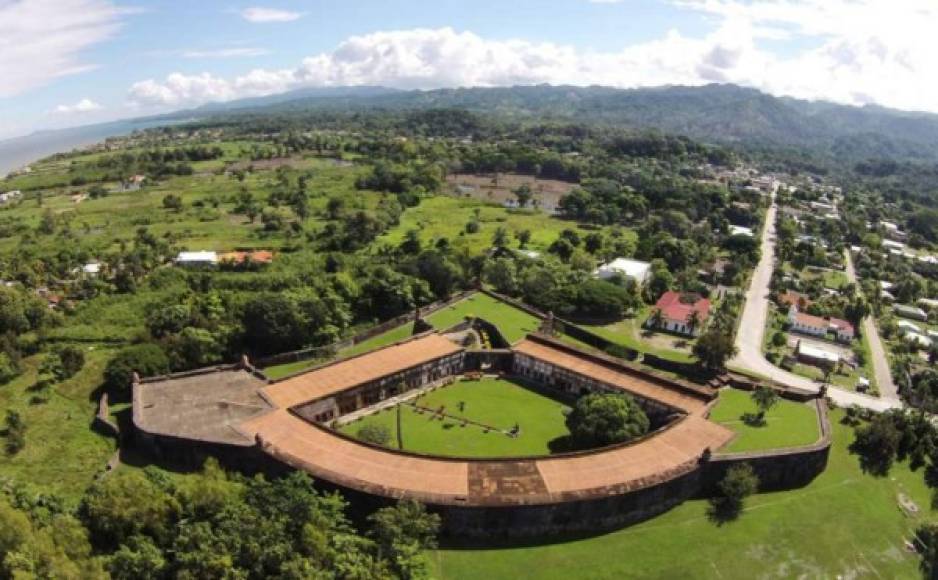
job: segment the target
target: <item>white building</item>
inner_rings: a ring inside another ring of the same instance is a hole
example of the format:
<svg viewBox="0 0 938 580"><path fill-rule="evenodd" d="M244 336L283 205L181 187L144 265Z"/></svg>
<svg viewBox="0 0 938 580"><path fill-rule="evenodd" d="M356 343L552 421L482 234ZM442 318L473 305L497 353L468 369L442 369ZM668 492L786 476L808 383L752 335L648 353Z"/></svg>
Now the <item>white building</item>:
<svg viewBox="0 0 938 580"><path fill-rule="evenodd" d="M904 243L892 240L882 240L882 247L889 250L896 250L900 252L906 248L906 246Z"/></svg>
<svg viewBox="0 0 938 580"><path fill-rule="evenodd" d="M82 273L88 276L94 277L100 274L101 264L97 262L90 262L82 266Z"/></svg>
<svg viewBox="0 0 938 580"><path fill-rule="evenodd" d="M901 317L926 322L928 318L927 313L920 308L914 307L913 306L897 304L893 308L896 314Z"/></svg>
<svg viewBox="0 0 938 580"><path fill-rule="evenodd" d="M932 344L932 340L926 336L921 334L915 333L906 334L904 338L909 342L918 347L922 349L929 349Z"/></svg>
<svg viewBox="0 0 938 580"><path fill-rule="evenodd" d="M5 204L10 202L22 196L21 190L13 190L0 194L0 204Z"/></svg>
<svg viewBox="0 0 938 580"><path fill-rule="evenodd" d="M618 275L634 279L640 284L643 284L647 279L650 273L650 263L626 258L618 258L606 264L601 266L593 274L600 279L608 279Z"/></svg>
<svg viewBox="0 0 938 580"><path fill-rule="evenodd" d="M184 266L203 266L214 265L218 263L218 257L216 251L183 251L178 254L175 261L177 265Z"/></svg>
<svg viewBox="0 0 938 580"><path fill-rule="evenodd" d="M811 345L803 343L803 341L799 341L796 348L796 355L800 361L809 364L823 366L833 366L838 364L840 360L839 354L828 350Z"/></svg>
<svg viewBox="0 0 938 580"><path fill-rule="evenodd" d="M917 334L921 334L921 328L917 325L913 323L906 320L899 320L897 323L897 327L899 331L900 335L904 335L912 333Z"/></svg>
<svg viewBox="0 0 938 580"><path fill-rule="evenodd" d="M753 237L754 233L752 229L747 227L740 226L734 225L729 225L729 232L731 236L740 235L749 237Z"/></svg>

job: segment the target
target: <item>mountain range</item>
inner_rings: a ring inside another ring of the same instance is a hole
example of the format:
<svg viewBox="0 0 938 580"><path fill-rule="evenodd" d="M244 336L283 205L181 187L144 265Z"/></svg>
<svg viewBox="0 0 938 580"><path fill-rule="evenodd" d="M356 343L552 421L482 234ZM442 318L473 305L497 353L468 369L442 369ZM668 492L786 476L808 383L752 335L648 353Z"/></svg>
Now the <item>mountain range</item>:
<svg viewBox="0 0 938 580"><path fill-rule="evenodd" d="M833 163L854 163L870 159L938 163L938 115L894 110L872 105L860 107L774 96L756 90L727 84L628 89L547 85L485 88L471 88L406 91L374 86L301 89L276 95L212 104L134 121L148 125L224 116L278 114L300 115L309 111L354 111L387 110L401 111L441 108L457 108L511 120L530 120L540 118L607 125L685 135L699 140L745 147L809 151ZM100 125L82 128L99 139L106 136ZM16 139L1 143L8 149L17 147ZM43 141L49 141L57 132L45 132ZM125 131L126 124L114 124Z"/></svg>

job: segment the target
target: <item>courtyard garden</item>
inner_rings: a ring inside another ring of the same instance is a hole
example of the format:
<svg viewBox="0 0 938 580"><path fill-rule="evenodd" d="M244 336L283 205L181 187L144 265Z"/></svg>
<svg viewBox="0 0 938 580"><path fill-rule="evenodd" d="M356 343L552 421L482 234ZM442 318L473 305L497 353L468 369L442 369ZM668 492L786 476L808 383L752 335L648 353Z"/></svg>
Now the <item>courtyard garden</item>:
<svg viewBox="0 0 938 580"><path fill-rule="evenodd" d="M479 380L464 379L447 386L433 390L399 406L401 418L401 439L404 450L420 453L464 457L505 457L549 454L568 435L564 414L570 409L562 402L528 388L512 380L484 376ZM397 423L398 407L392 407L340 427L341 432L353 436L376 426L389 435L388 447L396 447L398 442Z"/></svg>

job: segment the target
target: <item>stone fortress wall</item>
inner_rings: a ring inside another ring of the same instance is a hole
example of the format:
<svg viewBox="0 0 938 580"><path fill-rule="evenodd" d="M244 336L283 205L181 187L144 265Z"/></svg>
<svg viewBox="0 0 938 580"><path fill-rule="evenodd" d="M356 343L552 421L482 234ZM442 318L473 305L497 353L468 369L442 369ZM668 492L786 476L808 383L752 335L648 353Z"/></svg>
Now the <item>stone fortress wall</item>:
<svg viewBox="0 0 938 580"><path fill-rule="evenodd" d="M443 517L444 532L456 536L498 537L597 532L631 524L656 516L688 499L708 495L730 466L747 462L756 470L765 491L804 486L825 469L831 441L825 402L816 401L822 436L817 443L802 448L756 453L723 454L698 441L725 439L706 418L716 393L708 389L646 373L612 357L582 351L545 336L533 335L512 349L449 352L343 390L284 407L272 395L283 381L267 382L248 362L135 382L133 420L138 443L165 460L193 463L207 456L217 457L227 464L248 471L282 472L285 468L304 469L316 479L362 500L364 504L379 505L410 497L423 502ZM624 389L636 396L648 410L671 421L642 439L612 447L539 458L482 459L476 460L420 455L370 445L341 436L322 425L342 414L359 410L403 391L479 368L503 370L567 394ZM375 357L369 353L313 369L341 375L344 365L359 368ZM428 483L437 469L450 489L436 489ZM411 490L399 473L415 478L420 484ZM348 458L328 456L338 449L350 450ZM661 458L677 448L686 450L666 461ZM203 399L190 399L191 391L206 392ZM267 422L271 425L253 430L245 426ZM196 429L187 423L188 416L202 424ZM417 336L387 349L421 339ZM375 474L360 470L372 464Z"/></svg>

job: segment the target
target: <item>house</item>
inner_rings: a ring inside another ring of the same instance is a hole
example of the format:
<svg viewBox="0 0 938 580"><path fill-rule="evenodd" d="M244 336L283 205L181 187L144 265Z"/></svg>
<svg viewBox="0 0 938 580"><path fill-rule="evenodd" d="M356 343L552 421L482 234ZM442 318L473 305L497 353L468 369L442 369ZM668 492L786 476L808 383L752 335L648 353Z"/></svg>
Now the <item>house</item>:
<svg viewBox="0 0 938 580"><path fill-rule="evenodd" d="M182 251L177 256L175 260L176 264L180 266L210 266L218 263L218 257L215 251Z"/></svg>
<svg viewBox="0 0 938 580"><path fill-rule="evenodd" d="M783 305L786 305L790 307L794 307L800 310L804 310L812 304L812 301L805 295L795 291L789 290L784 293L780 294L778 298L778 302Z"/></svg>
<svg viewBox="0 0 938 580"><path fill-rule="evenodd" d="M132 175L127 181L122 183L122 191L136 191L140 189L147 177L143 175Z"/></svg>
<svg viewBox="0 0 938 580"><path fill-rule="evenodd" d="M932 344L932 340L928 337L924 335L917 333L909 333L904 336L906 341L910 343L919 348L926 350L930 348Z"/></svg>
<svg viewBox="0 0 938 580"><path fill-rule="evenodd" d="M892 240L882 240L882 246L883 248L891 251L896 250L901 253L906 247L904 243Z"/></svg>
<svg viewBox="0 0 938 580"><path fill-rule="evenodd" d="M746 227L734 225L729 225L729 234L732 236L740 235L748 237L754 237L753 229Z"/></svg>
<svg viewBox="0 0 938 580"><path fill-rule="evenodd" d="M796 346L795 353L799 361L806 364L822 367L835 367L841 360L839 354L813 345L806 344L799 340Z"/></svg>
<svg viewBox="0 0 938 580"><path fill-rule="evenodd" d="M606 264L601 266L593 274L600 279L608 279L618 275L634 279L640 284L643 284L647 279L650 273L650 263L641 261L624 258L618 258Z"/></svg>
<svg viewBox="0 0 938 580"><path fill-rule="evenodd" d="M913 323L906 320L899 320L897 323L897 327L900 335L904 335L912 333L915 334L921 334L921 328L917 325Z"/></svg>
<svg viewBox="0 0 938 580"><path fill-rule="evenodd" d="M897 304L893 306L894 312L899 316L904 318L926 322L927 322L928 317L926 312L920 308L907 305Z"/></svg>
<svg viewBox="0 0 938 580"><path fill-rule="evenodd" d="M857 392L864 392L868 391L871 385L869 379L864 377L860 376L857 379L856 388Z"/></svg>
<svg viewBox="0 0 938 580"><path fill-rule="evenodd" d="M542 255L539 251L524 249L520 249L516 251L520 255L531 260L540 260Z"/></svg>
<svg viewBox="0 0 938 580"><path fill-rule="evenodd" d="M243 264L247 262L258 264L270 264L273 260L273 252L266 250L257 250L248 252L242 251L229 252L222 254L218 257L218 261L234 264Z"/></svg>
<svg viewBox="0 0 938 580"><path fill-rule="evenodd" d="M101 268L101 264L97 262L89 262L82 266L82 273L87 276L92 277L96 277L100 272Z"/></svg>
<svg viewBox="0 0 938 580"><path fill-rule="evenodd" d="M10 202L22 196L21 190L13 190L0 194L0 204L5 204Z"/></svg>
<svg viewBox="0 0 938 580"><path fill-rule="evenodd" d="M710 308L710 301L697 294L684 294L673 291L666 291L655 304L655 313L646 321L646 325L667 331L690 336L697 336L709 316ZM660 322L654 323L660 313ZM696 317L696 325L691 323Z"/></svg>
<svg viewBox="0 0 938 580"><path fill-rule="evenodd" d="M800 312L797 307L792 307L789 311L788 319L791 325L790 330L798 333L821 338L826 338L829 333L833 333L838 341L849 342L855 338L855 330L852 324L844 320L836 318L825 318Z"/></svg>

